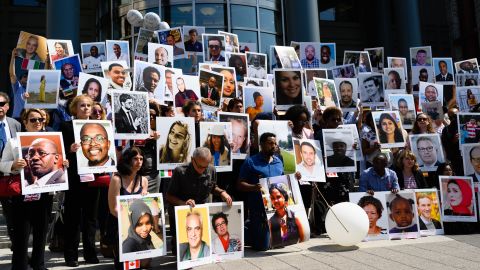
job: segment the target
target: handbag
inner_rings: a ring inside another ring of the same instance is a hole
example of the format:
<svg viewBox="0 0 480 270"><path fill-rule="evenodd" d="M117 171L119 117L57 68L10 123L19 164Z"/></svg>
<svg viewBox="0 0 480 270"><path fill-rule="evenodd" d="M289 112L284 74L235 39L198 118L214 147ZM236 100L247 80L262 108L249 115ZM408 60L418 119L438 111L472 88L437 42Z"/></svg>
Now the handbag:
<svg viewBox="0 0 480 270"><path fill-rule="evenodd" d="M13 175L5 175L0 177L0 197L9 197L21 195L21 179L20 174L17 174Z"/></svg>

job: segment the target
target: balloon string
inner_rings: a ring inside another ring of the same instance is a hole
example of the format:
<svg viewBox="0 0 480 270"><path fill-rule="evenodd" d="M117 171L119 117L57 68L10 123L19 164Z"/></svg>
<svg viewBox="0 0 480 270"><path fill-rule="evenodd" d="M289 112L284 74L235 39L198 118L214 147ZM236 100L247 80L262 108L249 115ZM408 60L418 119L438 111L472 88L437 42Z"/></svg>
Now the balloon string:
<svg viewBox="0 0 480 270"><path fill-rule="evenodd" d="M333 209L324 197L322 193L317 186L316 182L315 184L314 182L313 185L316 189L328 207L331 212L332 210L332 213L339 223L340 223L347 233L349 233L348 229L347 229L337 216L334 211Z"/></svg>

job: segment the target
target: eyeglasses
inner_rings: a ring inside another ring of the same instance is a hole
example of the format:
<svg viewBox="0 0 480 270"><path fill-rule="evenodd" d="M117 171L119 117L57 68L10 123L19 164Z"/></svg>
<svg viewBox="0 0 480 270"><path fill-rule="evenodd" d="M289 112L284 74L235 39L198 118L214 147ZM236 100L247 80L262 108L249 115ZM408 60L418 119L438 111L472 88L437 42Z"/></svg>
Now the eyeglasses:
<svg viewBox="0 0 480 270"><path fill-rule="evenodd" d="M25 157L26 160L30 160L34 158L37 153L40 159L42 159L48 155L54 154L55 155L58 153L48 153L42 150L37 150L39 151L33 150L29 150Z"/></svg>
<svg viewBox="0 0 480 270"><path fill-rule="evenodd" d="M225 221L221 221L223 222L214 225L216 229L217 228L218 228L224 225L226 225L226 222Z"/></svg>
<svg viewBox="0 0 480 270"><path fill-rule="evenodd" d="M219 50L220 48L220 46L218 45L209 45L209 48L212 49Z"/></svg>
<svg viewBox="0 0 480 270"><path fill-rule="evenodd" d="M106 139L107 138L102 135L99 134L93 137L86 135L81 138L81 144L84 145L91 145L94 140L97 144L101 144L105 142Z"/></svg>
<svg viewBox="0 0 480 270"><path fill-rule="evenodd" d="M480 163L480 157L474 158L472 156L471 161L472 161L476 163Z"/></svg>
<svg viewBox="0 0 480 270"><path fill-rule="evenodd" d="M30 118L29 121L31 123L41 123L45 122L46 119L44 118Z"/></svg>
<svg viewBox="0 0 480 270"><path fill-rule="evenodd" d="M199 165L195 158L192 158L192 159L195 164L199 169L203 169L203 170L208 168L208 165L204 167Z"/></svg>
<svg viewBox="0 0 480 270"><path fill-rule="evenodd" d="M425 147L417 148L418 151L423 152L429 152L433 150L435 148L432 146L428 146L430 147Z"/></svg>
<svg viewBox="0 0 480 270"><path fill-rule="evenodd" d="M0 107L2 107L6 105L7 104L9 103L7 102L0 102Z"/></svg>

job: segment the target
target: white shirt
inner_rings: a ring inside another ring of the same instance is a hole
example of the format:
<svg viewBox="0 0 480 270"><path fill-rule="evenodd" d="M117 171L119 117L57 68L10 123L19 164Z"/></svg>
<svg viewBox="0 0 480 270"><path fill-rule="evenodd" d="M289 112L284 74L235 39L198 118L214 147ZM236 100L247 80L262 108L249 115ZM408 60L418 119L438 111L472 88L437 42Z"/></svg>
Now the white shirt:
<svg viewBox="0 0 480 270"><path fill-rule="evenodd" d="M111 54L108 60L110 61L125 60L129 65L129 58L125 53L121 53L119 57L117 58L118 57L114 54Z"/></svg>
<svg viewBox="0 0 480 270"><path fill-rule="evenodd" d="M83 63L86 67L86 69L101 69L101 65L100 63L101 61L105 61L105 56L103 55L99 55L99 57L95 57L91 56L85 58L83 62Z"/></svg>
<svg viewBox="0 0 480 270"><path fill-rule="evenodd" d="M313 172L310 172L305 165L303 161L299 164L297 166L297 171L301 173L302 179L302 181L300 181L300 184L309 184L309 183L305 181L314 181L312 180L319 181L325 181L325 179L323 179L325 174L322 172L320 162L316 157L315 162L315 164L313 170Z"/></svg>
<svg viewBox="0 0 480 270"><path fill-rule="evenodd" d="M40 187L45 186L46 184L50 179L58 170L55 170L45 175L39 179L36 180L35 183L29 185L27 181L24 181L24 186L27 188L35 186Z"/></svg>
<svg viewBox="0 0 480 270"><path fill-rule="evenodd" d="M257 68L252 65L248 67L249 73L249 77L253 78L266 79L267 74L266 70L262 67L261 66Z"/></svg>

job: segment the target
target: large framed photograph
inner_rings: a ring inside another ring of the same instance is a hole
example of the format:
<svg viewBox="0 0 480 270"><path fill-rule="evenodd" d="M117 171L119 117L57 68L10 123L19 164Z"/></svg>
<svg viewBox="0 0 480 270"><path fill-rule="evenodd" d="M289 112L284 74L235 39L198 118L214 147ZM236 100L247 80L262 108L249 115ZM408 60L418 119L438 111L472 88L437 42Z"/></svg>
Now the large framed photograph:
<svg viewBox="0 0 480 270"><path fill-rule="evenodd" d="M128 66L126 61L113 61L109 62L101 62L101 66L103 74L103 77L109 80L109 84L108 89L123 90L130 91L132 87L132 82L130 76L130 70Z"/></svg>
<svg viewBox="0 0 480 270"><path fill-rule="evenodd" d="M268 87L263 87L249 86L243 88L243 97L245 113L248 113L250 121L254 120L257 114L262 113L269 113L273 114L274 103L273 96L273 89Z"/></svg>
<svg viewBox="0 0 480 270"><path fill-rule="evenodd" d="M317 96L318 104L322 110L323 109L329 107L340 107L337 95L337 91L335 83L333 80L318 78L313 78L316 87L317 93L316 98Z"/></svg>
<svg viewBox="0 0 480 270"><path fill-rule="evenodd" d="M459 61L454 63L456 72L456 74L476 74L480 73L479 71L478 62L476 58L471 58L471 59Z"/></svg>
<svg viewBox="0 0 480 270"><path fill-rule="evenodd" d="M27 84L26 88L26 92L29 94L29 98L25 100L25 108L38 108L53 109L57 108L58 104L59 93L61 72L58 70L30 70L28 74Z"/></svg>
<svg viewBox="0 0 480 270"><path fill-rule="evenodd" d="M410 56L411 66L432 66L432 51L431 46L424 46L420 47L411 47L410 50Z"/></svg>
<svg viewBox="0 0 480 270"><path fill-rule="evenodd" d="M161 30L156 31L158 38L158 43L163 44L169 45L173 47L173 53L174 59L180 59L185 57L185 52L183 38L182 31L181 27L175 27L167 29Z"/></svg>
<svg viewBox="0 0 480 270"><path fill-rule="evenodd" d="M325 68L330 68L335 66L336 64L336 44L334 43L320 43L320 67Z"/></svg>
<svg viewBox="0 0 480 270"><path fill-rule="evenodd" d="M250 52L246 52L247 66L246 73L249 78L267 79L267 56L266 54Z"/></svg>
<svg viewBox="0 0 480 270"><path fill-rule="evenodd" d="M201 95L199 90L200 88L198 77L192 75L174 74L171 80L173 90L174 100L174 105L176 109L176 114L181 114L183 106L189 101L197 101Z"/></svg>
<svg viewBox="0 0 480 270"><path fill-rule="evenodd" d="M156 127L165 127L158 130L160 137L157 141L158 160L157 169L162 170L170 170L184 163L190 162L195 146L195 125L193 117L157 117L156 122L157 120Z"/></svg>
<svg viewBox="0 0 480 270"><path fill-rule="evenodd" d="M73 120L73 126L75 138L75 142L80 144L81 148L76 152L78 171L79 174L116 172L116 161L117 163L112 122L107 120Z"/></svg>
<svg viewBox="0 0 480 270"><path fill-rule="evenodd" d="M53 64L56 70L60 70L61 74L60 87L64 96L67 97L72 96L70 95L76 96L76 93L78 86L79 73L83 71L80 60L79 55L75 53L75 55L56 60Z"/></svg>
<svg viewBox="0 0 480 270"><path fill-rule="evenodd" d="M130 67L130 56L129 41L111 40L106 40L106 49L107 61L125 61L127 65L127 67Z"/></svg>
<svg viewBox="0 0 480 270"><path fill-rule="evenodd" d="M270 244L272 248L282 247L310 240L310 229L308 220L301 195L298 182L293 175L283 175L281 176L260 179L260 183L262 187L262 195L264 204L271 233L270 238ZM288 230L288 234L282 233ZM282 221L286 221L284 224Z"/></svg>
<svg viewBox="0 0 480 270"><path fill-rule="evenodd" d="M480 113L463 113L461 112L457 114L459 141L459 145L465 144L480 143Z"/></svg>
<svg viewBox="0 0 480 270"><path fill-rule="evenodd" d="M383 75L378 73L363 73L358 75L360 97L362 101L362 106L384 106L385 102L384 98Z"/></svg>
<svg viewBox="0 0 480 270"><path fill-rule="evenodd" d="M365 211L369 219L369 229L365 241L382 240L388 239L388 234L387 230L388 226L388 218L386 200L385 195L391 192L388 191L383 192L375 192L373 196L363 192L349 192L349 201L358 205Z"/></svg>
<svg viewBox="0 0 480 270"><path fill-rule="evenodd" d="M232 170L232 151L230 142L232 141L232 124L229 122L200 122L200 142L201 146L209 148L212 155L211 165L214 166L217 172L230 171Z"/></svg>
<svg viewBox="0 0 480 270"><path fill-rule="evenodd" d="M93 102L98 102L102 104L106 104L106 96L109 83L107 79L93 75L81 72L79 76L79 80L78 87L77 96L85 94L92 98Z"/></svg>
<svg viewBox="0 0 480 270"><path fill-rule="evenodd" d="M67 173L63 166L63 161L66 160L63 142L63 137L61 132L19 132L17 136L19 143L19 156L25 160L28 165L20 171L21 179L22 195L68 190L69 185Z"/></svg>
<svg viewBox="0 0 480 270"><path fill-rule="evenodd" d="M161 193L153 193L146 195L129 195L117 196L116 201L118 209L118 236L120 261L133 261L141 259L151 258L166 255L167 248L166 243L166 236L165 219L163 197Z"/></svg>
<svg viewBox="0 0 480 270"><path fill-rule="evenodd" d="M463 160L464 175L467 176L472 177L473 181L475 182L479 182L480 178L476 176L480 174L480 143L474 143L472 144L467 144L461 145L462 160Z"/></svg>
<svg viewBox="0 0 480 270"><path fill-rule="evenodd" d="M224 79L224 75L213 71L204 69L200 69L199 76L198 76L200 87L201 101L203 109L211 111L217 111L219 107L220 109L223 90Z"/></svg>
<svg viewBox="0 0 480 270"><path fill-rule="evenodd" d="M106 53L105 42L92 42L88 43L81 43L81 47L82 65L84 72L89 73L101 72L101 66L100 62L106 61Z"/></svg>
<svg viewBox="0 0 480 270"><path fill-rule="evenodd" d="M457 85L456 90L456 101L460 112L478 112L480 108L480 87L478 86L458 87Z"/></svg>
<svg viewBox="0 0 480 270"><path fill-rule="evenodd" d="M150 63L138 60L134 60L133 89L135 91L148 93L149 98L155 98L159 100L164 100L165 78L165 67L163 66Z"/></svg>
<svg viewBox="0 0 480 270"><path fill-rule="evenodd" d="M219 122L230 122L232 126L232 159L245 159L249 155L250 137L250 123L248 114L233 113L223 112L218 113Z"/></svg>
<svg viewBox="0 0 480 270"><path fill-rule="evenodd" d="M244 255L244 231L243 226L244 222L243 213L243 202L233 202L231 206L229 206L225 203L212 203L208 204L209 210L209 219L212 223L210 227L211 229L211 247L213 259L214 262L218 262L242 258Z"/></svg>
<svg viewBox="0 0 480 270"><path fill-rule="evenodd" d="M48 38L47 43L49 54L51 64L52 63L57 60L62 59L69 56L72 56L74 53L73 45L71 40L61 40L49 39Z"/></svg>
<svg viewBox="0 0 480 270"><path fill-rule="evenodd" d="M353 137L353 132L349 129L323 129L323 146L326 163L326 169L325 169L327 173L336 172L357 172L355 149L353 147L354 142Z"/></svg>
<svg viewBox="0 0 480 270"><path fill-rule="evenodd" d="M325 168L323 162L323 158L320 143L318 140L312 140L302 139L304 140L293 139L294 148L295 150L296 170L301 173L301 181L326 182L325 173Z"/></svg>
<svg viewBox="0 0 480 270"><path fill-rule="evenodd" d="M202 34L202 43L205 44L203 51L203 58L205 63L209 63L224 64L226 60L225 59L225 35L215 34Z"/></svg>
<svg viewBox="0 0 480 270"><path fill-rule="evenodd" d="M442 206L442 220L445 222L477 222L477 218L476 199L474 193L473 177L453 176L439 176L439 181Z"/></svg>
<svg viewBox="0 0 480 270"><path fill-rule="evenodd" d="M417 209L415 192L411 190L409 191L401 191L395 194L387 192L385 195L386 199L388 220L388 228L389 238L392 239L416 238L420 237L420 232Z"/></svg>
<svg viewBox="0 0 480 270"><path fill-rule="evenodd" d="M116 90L114 91L110 91L110 95L112 99L112 113L115 130L115 139L147 139L150 135L150 129L148 97L148 93Z"/></svg>
<svg viewBox="0 0 480 270"><path fill-rule="evenodd" d="M148 45L151 41L151 43L158 43L157 36L154 31L144 28L140 28L139 30L135 48L134 53L134 59L136 60L147 61L148 57L148 49L149 49Z"/></svg>
<svg viewBox="0 0 480 270"><path fill-rule="evenodd" d="M288 125L288 121L259 120L258 129L258 136L257 140L259 141L261 135L267 132L271 133L276 134L276 138L280 153L283 159L284 171L285 174L296 173L296 167L295 156L292 137L292 130Z"/></svg>
<svg viewBox="0 0 480 270"><path fill-rule="evenodd" d="M453 65L452 58L433 58L433 65L434 69L435 81L437 83L453 83L454 81L454 67Z"/></svg>
<svg viewBox="0 0 480 270"><path fill-rule="evenodd" d="M185 50L188 56L189 55L193 55L202 56L203 48L202 40L201 39L203 33L204 35L205 31L205 27L201 26L185 26L184 24L183 29L183 37Z"/></svg>
<svg viewBox="0 0 480 270"><path fill-rule="evenodd" d="M343 112L348 112L356 110L358 99L358 80L355 78L337 78L334 80L336 87L337 91L337 95L339 98L339 105Z"/></svg>
<svg viewBox="0 0 480 270"><path fill-rule="evenodd" d="M424 82L419 82L419 97L420 103L427 103L432 102L439 101L443 103L443 85L441 84L428 83Z"/></svg>
<svg viewBox="0 0 480 270"><path fill-rule="evenodd" d="M436 134L423 134L409 135L411 149L417 158L417 163L419 164L420 170L425 171L436 171L439 165L445 162L444 154L442 145L439 134L435 133Z"/></svg>
<svg viewBox="0 0 480 270"><path fill-rule="evenodd" d="M290 107L294 105L303 105L303 93L302 89L303 83L303 78L302 73L300 69L274 69L275 83L275 103L278 110L286 110Z"/></svg>
<svg viewBox="0 0 480 270"><path fill-rule="evenodd" d="M148 62L166 67L173 67L173 47L169 45L160 44L154 43L148 43Z"/></svg>
<svg viewBox="0 0 480 270"><path fill-rule="evenodd" d="M419 222L420 232L422 236L429 235L443 235L444 233L443 225L441 217L440 205L440 201L437 189L416 189L415 192Z"/></svg>
<svg viewBox="0 0 480 270"><path fill-rule="evenodd" d="M207 204L199 205L197 204L194 209L189 206L175 206L175 216L176 224L172 225L176 227L177 253L177 269L186 269L201 265L210 263L212 261L211 238L211 225L209 212L209 208ZM196 253L191 252L192 249L196 250L200 249L200 252Z"/></svg>
<svg viewBox="0 0 480 270"><path fill-rule="evenodd" d="M403 130L400 116L398 111L377 111L372 113L375 124L375 128L377 137L382 148L403 147L405 146L405 139L403 135Z"/></svg>
<svg viewBox="0 0 480 270"><path fill-rule="evenodd" d="M401 119L402 125L405 129L412 129L416 118L416 113L414 99L413 95L409 94L388 94L388 102L390 106L390 110L394 111L398 111Z"/></svg>

